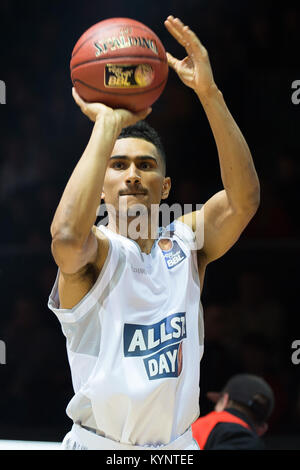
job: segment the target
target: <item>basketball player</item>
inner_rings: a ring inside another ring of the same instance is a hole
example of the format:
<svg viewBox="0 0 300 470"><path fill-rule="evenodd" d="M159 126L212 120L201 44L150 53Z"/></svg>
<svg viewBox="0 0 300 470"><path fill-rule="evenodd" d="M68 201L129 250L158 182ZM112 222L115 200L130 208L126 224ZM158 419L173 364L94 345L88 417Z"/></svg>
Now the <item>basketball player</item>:
<svg viewBox="0 0 300 470"><path fill-rule="evenodd" d="M49 300L49 308L57 315L67 340L67 348L75 394L67 408L67 413L73 422L72 428L63 441L63 449L160 449L192 450L199 449L192 436L191 425L199 416L199 365L203 352L203 329L200 297L206 266L224 254L234 244L257 210L259 203L259 183L248 146L226 106L222 94L215 84L207 52L194 33L178 19L171 16L164 22L167 29L186 50L188 56L181 61L168 54L168 61L185 85L193 89L207 115L217 146L224 189L210 198L201 209L176 219L169 227L158 229L156 235L149 231L146 237L125 236L120 226L134 222L136 217L129 210L142 205L148 218L151 208L167 198L171 187L171 179L166 176L164 153L157 134L143 121L151 110L135 114L122 109L113 110L99 103L85 103L73 89L74 99L84 114L95 123L87 146L67 184L52 222L52 252L59 269ZM94 226L101 190L109 215L108 226ZM198 230L204 230L204 243L197 250L192 246ZM199 214L203 216L204 226L197 224Z"/></svg>

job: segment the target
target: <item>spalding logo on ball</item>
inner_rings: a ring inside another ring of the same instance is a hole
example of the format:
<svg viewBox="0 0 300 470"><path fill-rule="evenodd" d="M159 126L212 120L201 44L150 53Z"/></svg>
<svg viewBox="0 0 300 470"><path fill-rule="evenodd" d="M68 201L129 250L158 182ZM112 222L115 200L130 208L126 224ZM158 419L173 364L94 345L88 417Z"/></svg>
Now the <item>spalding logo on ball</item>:
<svg viewBox="0 0 300 470"><path fill-rule="evenodd" d="M165 50L160 40L152 30L138 21L126 18L111 18L100 22L91 27L79 38L73 50L70 65L72 82L79 95L87 102L101 102L113 108L125 108L135 112L149 107L158 99L165 87L168 76L168 64Z"/></svg>

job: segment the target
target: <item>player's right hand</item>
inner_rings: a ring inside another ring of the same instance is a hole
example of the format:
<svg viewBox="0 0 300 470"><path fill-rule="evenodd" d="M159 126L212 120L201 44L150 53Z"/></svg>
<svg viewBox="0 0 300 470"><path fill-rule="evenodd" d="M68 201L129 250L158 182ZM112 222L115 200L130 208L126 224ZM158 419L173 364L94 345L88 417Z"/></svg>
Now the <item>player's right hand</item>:
<svg viewBox="0 0 300 470"><path fill-rule="evenodd" d="M135 113L125 109L113 109L101 103L89 103L83 100L79 95L73 86L72 91L73 97L76 103L80 108L83 113L92 121L95 122L100 118L104 118L112 119L112 123L114 123L118 127L120 132L124 127L132 125L139 121L144 119L151 113L152 109L148 108L139 112Z"/></svg>

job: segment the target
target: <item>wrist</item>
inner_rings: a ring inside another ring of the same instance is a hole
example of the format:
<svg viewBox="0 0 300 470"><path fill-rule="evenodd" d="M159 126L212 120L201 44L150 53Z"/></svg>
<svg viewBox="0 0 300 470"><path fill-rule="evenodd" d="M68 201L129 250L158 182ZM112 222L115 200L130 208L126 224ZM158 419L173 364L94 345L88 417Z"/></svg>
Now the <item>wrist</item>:
<svg viewBox="0 0 300 470"><path fill-rule="evenodd" d="M111 135L112 138L117 139L122 129L122 127L120 124L119 120L116 115L112 113L108 114L99 113L96 117L95 121L94 128L97 132L98 129L100 132L105 132L106 135Z"/></svg>
<svg viewBox="0 0 300 470"><path fill-rule="evenodd" d="M210 86L204 89L198 90L196 89L195 91L198 97L201 102L205 102L216 97L221 97L222 95L221 91L219 89L215 83L212 83Z"/></svg>

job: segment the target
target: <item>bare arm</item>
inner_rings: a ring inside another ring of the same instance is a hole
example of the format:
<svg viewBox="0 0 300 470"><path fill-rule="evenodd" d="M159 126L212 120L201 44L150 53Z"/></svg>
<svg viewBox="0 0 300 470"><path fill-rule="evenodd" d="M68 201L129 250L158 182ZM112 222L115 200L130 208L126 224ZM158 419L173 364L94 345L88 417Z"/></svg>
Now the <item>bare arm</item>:
<svg viewBox="0 0 300 470"><path fill-rule="evenodd" d="M238 239L240 235L256 212L260 201L260 185L249 148L239 128L230 113L225 103L221 92L215 88L208 96L198 96L201 102L208 118L217 146L222 180L224 189L208 200L204 206L204 252L208 261L218 258L224 254ZM221 229L222 243L214 243Z"/></svg>
<svg viewBox="0 0 300 470"><path fill-rule="evenodd" d="M97 238L92 228L96 217L96 211L98 207L108 160L116 140L123 127L130 125L145 117L150 110L135 114L123 109L113 110L100 103L85 103L73 88L73 95L76 102L81 109L94 123L92 133L86 149L77 164L66 186L58 206L51 225L52 245L52 253L57 264L63 272L71 274L77 272L88 263L95 261L98 255L98 246L102 239Z"/></svg>
<svg viewBox="0 0 300 470"><path fill-rule="evenodd" d="M246 142L238 126L229 111L226 105L221 92L214 86L211 92L203 95L199 93L198 95L208 119L217 145L222 181L229 203L235 211L242 211L257 207L259 200L259 182L250 151Z"/></svg>
<svg viewBox="0 0 300 470"><path fill-rule="evenodd" d="M169 64L177 72L183 83L194 89L204 109L212 130L217 147L222 181L225 188L208 200L202 209L204 225L204 243L202 250L208 263L209 262L223 255L236 241L255 213L259 205L260 195L260 189L259 182L249 148L239 128L228 109L221 93L215 84L207 52L197 37L188 27L183 25L180 20L169 17L165 24L169 31L185 48L188 54L184 60L180 61L168 54ZM180 219L191 226L195 232L198 228L196 223L197 213L191 213Z"/></svg>

